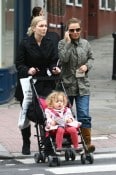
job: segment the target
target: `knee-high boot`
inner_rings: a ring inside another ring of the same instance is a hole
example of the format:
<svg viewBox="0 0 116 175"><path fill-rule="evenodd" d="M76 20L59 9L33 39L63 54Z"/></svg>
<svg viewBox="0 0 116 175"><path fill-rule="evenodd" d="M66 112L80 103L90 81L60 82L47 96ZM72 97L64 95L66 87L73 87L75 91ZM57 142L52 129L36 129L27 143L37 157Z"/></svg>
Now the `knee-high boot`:
<svg viewBox="0 0 116 175"><path fill-rule="evenodd" d="M27 155L31 154L30 153L30 142L31 130L31 126L28 127L21 130L21 131L23 142L22 150L22 154Z"/></svg>
<svg viewBox="0 0 116 175"><path fill-rule="evenodd" d="M87 145L88 151L89 152L94 152L95 150L95 146L91 144L91 128L81 128L81 132L86 145Z"/></svg>

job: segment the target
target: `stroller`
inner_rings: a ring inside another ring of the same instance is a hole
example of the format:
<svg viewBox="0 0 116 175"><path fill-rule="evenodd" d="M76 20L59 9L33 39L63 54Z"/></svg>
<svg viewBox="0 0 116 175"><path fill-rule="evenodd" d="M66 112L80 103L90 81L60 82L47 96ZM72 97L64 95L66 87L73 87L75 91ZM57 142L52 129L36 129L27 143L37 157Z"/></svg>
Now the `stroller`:
<svg viewBox="0 0 116 175"><path fill-rule="evenodd" d="M71 141L70 136L67 135L66 138L64 135L63 148L62 152L59 153L56 151L55 138L53 135L46 135L45 126L46 117L44 111L46 107L45 101L45 97L43 97L39 96L35 87L34 79L33 77L30 81L32 89L32 103L31 103L27 112L27 115L28 119L35 123L36 133L37 140L38 146L38 151L34 156L35 163L46 162L46 158L48 161L48 166L50 167L54 165L59 166L61 165L61 161L60 157L63 156L64 156L66 161L72 160L73 162L76 158L76 157L77 152L80 156L81 163L84 164L87 162L91 164L94 162L94 158L92 153L89 152L86 144L81 133L80 126L77 133L80 139L79 145L80 143L82 146L82 148L77 151L71 148ZM62 80L58 80L63 91L66 93ZM45 79L44 77L44 81L52 81L53 79L52 77L48 77ZM37 78L37 80L35 81L41 80Z"/></svg>

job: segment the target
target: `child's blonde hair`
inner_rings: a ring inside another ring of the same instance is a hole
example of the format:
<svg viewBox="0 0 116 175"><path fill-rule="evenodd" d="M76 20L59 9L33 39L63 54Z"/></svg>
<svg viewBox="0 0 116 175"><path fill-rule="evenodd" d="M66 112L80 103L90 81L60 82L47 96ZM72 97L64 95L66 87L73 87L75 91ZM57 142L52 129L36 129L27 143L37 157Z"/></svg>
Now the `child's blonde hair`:
<svg viewBox="0 0 116 175"><path fill-rule="evenodd" d="M34 31L33 32L33 28L35 28L38 22L43 21L45 20L46 22L46 20L44 16L37 16L33 18L31 22L29 29L28 27L27 35L30 36L32 35Z"/></svg>
<svg viewBox="0 0 116 175"><path fill-rule="evenodd" d="M54 103L54 100L58 99L59 96L62 96L63 98L64 107L65 106L67 106L68 101L67 97L64 92L60 91L54 91L48 95L46 99L46 103L49 108L52 108Z"/></svg>

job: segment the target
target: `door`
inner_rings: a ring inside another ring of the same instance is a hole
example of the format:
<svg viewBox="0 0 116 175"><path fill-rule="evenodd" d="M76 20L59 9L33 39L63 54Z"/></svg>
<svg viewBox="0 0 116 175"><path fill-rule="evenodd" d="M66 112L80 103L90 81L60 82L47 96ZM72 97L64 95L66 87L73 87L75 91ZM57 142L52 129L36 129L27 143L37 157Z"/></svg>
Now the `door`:
<svg viewBox="0 0 116 175"><path fill-rule="evenodd" d="M90 39L97 38L98 24L97 25L98 15L98 1L100 0L94 0L96 1L92 0L88 0L88 36Z"/></svg>

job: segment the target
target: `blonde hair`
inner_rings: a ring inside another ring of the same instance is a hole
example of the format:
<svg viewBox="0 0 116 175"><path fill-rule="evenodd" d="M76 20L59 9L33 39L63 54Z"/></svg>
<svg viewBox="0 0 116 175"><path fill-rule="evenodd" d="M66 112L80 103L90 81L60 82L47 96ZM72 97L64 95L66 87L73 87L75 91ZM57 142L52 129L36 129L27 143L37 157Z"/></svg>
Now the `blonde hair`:
<svg viewBox="0 0 116 175"><path fill-rule="evenodd" d="M52 108L54 103L54 100L58 99L59 96L62 96L63 98L64 107L65 106L67 106L68 101L67 97L64 92L60 91L54 91L48 95L46 99L46 103L49 108Z"/></svg>
<svg viewBox="0 0 116 175"><path fill-rule="evenodd" d="M37 16L33 18L31 22L30 26L27 31L27 35L30 36L32 35L34 31L33 32L33 28L35 28L38 23L38 22L46 20L44 16Z"/></svg>

